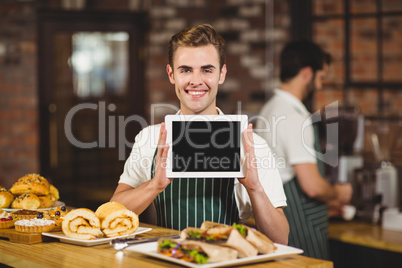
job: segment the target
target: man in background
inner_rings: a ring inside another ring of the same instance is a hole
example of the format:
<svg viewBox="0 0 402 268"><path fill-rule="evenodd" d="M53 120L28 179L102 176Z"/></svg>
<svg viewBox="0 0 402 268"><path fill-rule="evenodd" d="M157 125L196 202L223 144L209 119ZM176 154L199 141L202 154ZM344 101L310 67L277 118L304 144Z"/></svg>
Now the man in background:
<svg viewBox="0 0 402 268"><path fill-rule="evenodd" d="M350 202L352 191L351 184L329 184L324 177L323 163L305 148L314 148L315 152L319 152L319 139L316 131L312 124L311 115L303 104L302 101L316 90L322 88L322 79L326 72L330 63L330 56L317 45L308 41L299 41L287 44L280 55L280 69L281 89L275 89L272 96L262 109L256 127L258 133L265 139L272 150L276 155L277 160L283 160L284 166L279 168L288 204L284 211L290 225L289 245L303 249L304 255L322 259L329 259L329 254L327 234L328 230L328 212L327 205L330 203L339 207Z"/></svg>

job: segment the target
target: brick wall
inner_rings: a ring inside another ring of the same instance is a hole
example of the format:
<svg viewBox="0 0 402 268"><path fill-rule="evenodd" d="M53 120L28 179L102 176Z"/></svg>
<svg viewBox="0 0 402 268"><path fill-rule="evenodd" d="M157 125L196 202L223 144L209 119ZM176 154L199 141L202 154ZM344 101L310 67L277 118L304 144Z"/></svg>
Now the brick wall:
<svg viewBox="0 0 402 268"><path fill-rule="evenodd" d="M39 150L38 145L38 121L36 73L36 49L35 6L31 4L21 4L14 1L3 1L0 5L0 184L6 187L10 187L11 182L17 179L26 173L38 172L39 163L38 154Z"/></svg>
<svg viewBox="0 0 402 268"><path fill-rule="evenodd" d="M169 82L165 70L167 62L167 44L172 34L183 28L200 23L211 23L227 40L227 53L228 73L226 82L222 86L218 95L218 105L226 113L234 113L240 108L242 112L252 115L258 113L265 100L265 93L278 84L277 70L271 62L277 62L277 55L283 45L289 38L288 32L290 23L286 1L274 0L105 0L88 1L87 8L93 10L145 10L149 12L150 24L146 78L147 104L164 103L179 106L173 88ZM37 67L36 18L35 13L38 8L51 8L58 9L63 1L47 0L16 1L10 0L1 0L0 5L0 172L0 185L10 187L15 180L27 173L39 172L39 165L38 130ZM158 122L169 109L158 109L153 121ZM151 117L151 110L147 116Z"/></svg>
<svg viewBox="0 0 402 268"><path fill-rule="evenodd" d="M344 14L344 1L328 0L313 0L313 15L326 15L329 19L316 21L313 25L313 39L333 55L333 62L322 92L316 93L315 109L318 109L338 99L342 105L345 96L351 105L355 105L359 107L364 115L378 115L378 103L379 93L377 88L349 88L347 97L343 92L345 69L344 56L344 20L338 16ZM350 38L350 77L353 82L378 82L377 53L377 29L376 20L371 17L365 16L351 19ZM395 82L402 83L402 71L400 67L402 62L402 53L401 49L402 43L402 16L384 17L382 26L383 32L383 73L382 78L384 82ZM402 101L400 92L402 88L390 90L385 88L383 94L385 114L401 116L402 112L399 108ZM376 1L355 0L350 2L350 10L351 14L376 13ZM393 0L382 1L382 11L402 11L402 2Z"/></svg>
<svg viewBox="0 0 402 268"><path fill-rule="evenodd" d="M289 38L290 19L288 13L287 1L274 0L139 0L97 0L88 2L87 9L96 10L145 10L149 12L150 24L146 77L147 105L162 103L178 106L173 87L168 81L165 68L167 62L166 49L167 43L172 34L185 27L200 23L210 23L227 39L227 53L228 71L227 79L220 89L218 104L226 113L234 113L240 108L242 112L252 115L258 113L265 100L265 93L279 84L278 78L277 57L283 45ZM8 187L21 176L30 172L39 172L38 123L37 99L36 18L35 13L37 8L59 8L63 1L43 0L20 1L2 0L0 4L0 184ZM343 41L344 43L343 20L335 17L313 25L313 39L327 50L331 52L334 60L322 92L317 92L315 98L315 110L336 100L343 101L344 62ZM376 77L375 50L375 25L371 19L361 19L353 22L352 39L353 64L351 76L365 82ZM384 67L384 79L390 82L401 81L402 71L400 64L402 60L401 43L402 17L384 18L384 59L387 63ZM374 88L360 89L351 88L347 97L351 104L358 105L365 115L377 114L378 91ZM313 15L342 14L344 1L328 0L313 0ZM402 104L402 94L397 90L385 89L383 97L386 110L390 113L400 114L398 107ZM375 10L374 1L356 0L351 2L351 12L371 12ZM398 0L383 1L383 9L389 11L402 10L402 2ZM158 122L169 109L158 109L153 120ZM148 117L153 113L149 110Z"/></svg>

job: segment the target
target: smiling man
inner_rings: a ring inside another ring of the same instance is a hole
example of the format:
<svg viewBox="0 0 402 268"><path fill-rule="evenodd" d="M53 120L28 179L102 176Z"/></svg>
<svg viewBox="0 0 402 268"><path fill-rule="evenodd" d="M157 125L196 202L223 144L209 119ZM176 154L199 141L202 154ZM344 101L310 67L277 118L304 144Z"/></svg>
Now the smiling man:
<svg viewBox="0 0 402 268"><path fill-rule="evenodd" d="M127 160L117 188L111 200L119 202L139 215L153 202L156 209L158 225L179 230L189 227L200 227L201 223L207 220L231 225L235 222L245 223L251 216L255 217L257 228L275 242L287 244L289 227L282 208L286 206L286 199L278 170L274 167L255 164L271 157L270 151L265 141L253 133L251 124L244 134L244 138L249 141L244 143L244 149L246 157L247 171L245 178L224 179L220 178L167 178L165 169L167 152L165 123L146 127L137 136L130 156ZM178 33L171 38L169 45L169 63L166 69L170 82L174 85L176 94L180 102L180 114L192 115L196 114L209 115L223 114L216 106L216 96L218 92L218 86L225 81L227 70L225 62L224 41L222 37L218 35L212 26L204 24L192 28L188 28ZM152 159L152 165L144 165L144 159ZM260 146L254 149L254 142Z"/></svg>

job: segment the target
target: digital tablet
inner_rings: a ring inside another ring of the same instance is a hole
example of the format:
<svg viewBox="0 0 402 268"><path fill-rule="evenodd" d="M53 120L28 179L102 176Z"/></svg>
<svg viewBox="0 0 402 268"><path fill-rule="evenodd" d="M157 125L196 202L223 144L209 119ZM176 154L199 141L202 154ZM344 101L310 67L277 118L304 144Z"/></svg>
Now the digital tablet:
<svg viewBox="0 0 402 268"><path fill-rule="evenodd" d="M248 119L247 115L167 115L165 118L165 124L167 132L167 143L169 147L167 159L166 174L168 178L240 178L245 177L243 140L242 135L248 124Z"/></svg>

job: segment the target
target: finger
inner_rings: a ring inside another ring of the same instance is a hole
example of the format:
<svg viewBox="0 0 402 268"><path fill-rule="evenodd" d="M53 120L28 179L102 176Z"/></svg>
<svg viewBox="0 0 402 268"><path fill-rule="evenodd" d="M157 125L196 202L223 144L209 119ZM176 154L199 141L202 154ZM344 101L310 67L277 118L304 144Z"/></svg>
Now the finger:
<svg viewBox="0 0 402 268"><path fill-rule="evenodd" d="M166 144L167 132L165 128L165 123L163 122L162 121L161 125L159 137L158 142L158 148L157 157L160 157L164 151L162 150Z"/></svg>
<svg viewBox="0 0 402 268"><path fill-rule="evenodd" d="M254 144L253 131L253 127L251 123L250 123L246 131L247 137L247 151L250 155L251 153L251 157L254 157L255 154L254 149Z"/></svg>

